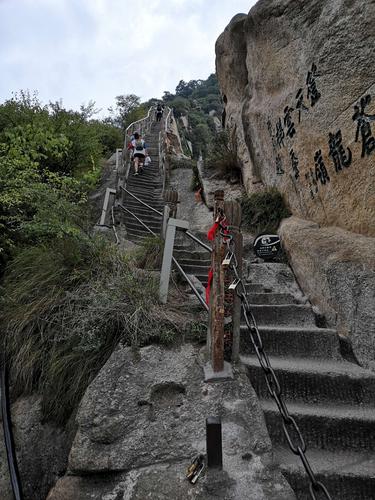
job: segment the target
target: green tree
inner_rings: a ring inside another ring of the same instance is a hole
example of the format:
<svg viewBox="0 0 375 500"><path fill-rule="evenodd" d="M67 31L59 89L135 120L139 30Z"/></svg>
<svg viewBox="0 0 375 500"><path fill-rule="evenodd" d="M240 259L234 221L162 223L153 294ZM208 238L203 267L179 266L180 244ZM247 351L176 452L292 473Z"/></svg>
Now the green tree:
<svg viewBox="0 0 375 500"><path fill-rule="evenodd" d="M140 98L134 94L127 94L125 95L120 95L115 98L116 102L114 110L112 107L108 109L112 117L112 123L117 126L124 130L125 130L128 124L129 120L129 115L137 110L141 105Z"/></svg>

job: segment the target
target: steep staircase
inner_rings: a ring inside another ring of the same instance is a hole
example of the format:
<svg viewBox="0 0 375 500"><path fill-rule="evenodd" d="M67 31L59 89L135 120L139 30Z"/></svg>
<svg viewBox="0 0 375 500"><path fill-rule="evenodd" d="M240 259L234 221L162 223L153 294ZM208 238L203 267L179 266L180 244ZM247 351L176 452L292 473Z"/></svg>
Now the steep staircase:
<svg viewBox="0 0 375 500"><path fill-rule="evenodd" d="M150 133L146 135L145 140L152 162L149 166L144 168L142 173L136 176L134 174L134 167L132 164L127 184L127 190L144 202L156 210L162 213L164 204L162 197L163 180L159 171L158 143L158 139L160 128L160 123L153 123ZM139 201L126 192L123 201L123 205L133 213L153 231L156 235L160 235L162 220L162 215L151 210ZM129 213L124 212L123 218L129 239L135 243L140 243L151 234L142 224Z"/></svg>
<svg viewBox="0 0 375 500"><path fill-rule="evenodd" d="M252 264L251 283L247 285L248 296L263 340L265 350L269 355L271 364L280 382L289 412L295 418L307 445L307 457L317 477L327 488L334 500L375 500L375 374L342 358L339 341L335 330L316 326L322 320L315 317L310 306L303 303L290 292L290 286L297 287L292 281L292 274L287 265L275 264L284 283L263 279L269 275L271 264ZM299 458L290 451L283 433L281 419L276 405L269 395L263 373L251 344L245 323L241 327L241 361L245 365L250 380L260 399L269 433L275 448L275 459L293 488L299 500L310 500L307 475Z"/></svg>
<svg viewBox="0 0 375 500"><path fill-rule="evenodd" d="M189 241L186 241L186 235L184 245L182 241L174 246L174 250L173 255L186 273L190 275L194 275L204 286L207 286L208 272L211 265L211 254L203 248L196 246L189 245Z"/></svg>
<svg viewBox="0 0 375 500"><path fill-rule="evenodd" d="M289 412L296 420L307 445L307 457L318 480L322 481L334 500L375 500L375 374L342 357L337 333L334 329L324 327L323 319L315 315L311 307L299 291L292 272L286 264L253 263L251 267L250 281L247 285L247 292L252 311L257 321L265 349L280 383ZM269 395L263 373L250 341L246 325L241 324L241 360L260 399L269 433L274 446L274 458L295 491L298 500L310 500L308 477L299 458L289 450L282 428L282 420L275 403ZM153 162L142 175L134 176L131 170L127 185L130 192L161 213L164 203L162 197L162 179L159 172L158 155L158 135L161 125L154 123L146 139ZM193 274L206 286L210 262L209 252L179 239L174 249L174 255L187 274ZM162 216L147 207L127 193L124 198L124 206L135 214L158 235L161 228ZM124 217L129 240L138 243L151 234L131 215L125 212Z"/></svg>

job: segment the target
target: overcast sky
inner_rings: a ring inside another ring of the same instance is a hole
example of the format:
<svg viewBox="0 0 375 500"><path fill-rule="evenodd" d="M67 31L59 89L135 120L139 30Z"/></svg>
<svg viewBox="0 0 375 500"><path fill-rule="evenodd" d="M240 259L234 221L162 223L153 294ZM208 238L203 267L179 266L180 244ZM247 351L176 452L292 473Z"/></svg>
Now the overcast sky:
<svg viewBox="0 0 375 500"><path fill-rule="evenodd" d="M164 90L174 92L179 80L206 79L215 69L214 43L234 15L240 12L248 13L255 0L20 0L0 0L0 102L11 96L11 92L21 89L38 90L40 98L44 103L62 98L66 107L78 109L80 104L93 98L104 113L113 102L116 95L133 93L146 100L152 97L161 97Z"/></svg>

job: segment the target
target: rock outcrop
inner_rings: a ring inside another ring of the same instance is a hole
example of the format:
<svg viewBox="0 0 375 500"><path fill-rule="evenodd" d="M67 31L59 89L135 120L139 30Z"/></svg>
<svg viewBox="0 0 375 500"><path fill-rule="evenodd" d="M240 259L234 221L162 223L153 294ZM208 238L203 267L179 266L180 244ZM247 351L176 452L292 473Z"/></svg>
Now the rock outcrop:
<svg viewBox="0 0 375 500"><path fill-rule="evenodd" d="M247 16L243 14L235 16L216 42L216 60L217 72L225 106L226 125L237 145L237 151L243 165L243 175L247 191L251 192L262 186L276 186L285 196L294 215L314 221L324 226L336 226L368 236L375 236L375 60L373 56L375 41L375 1L360 2L352 0L259 0Z"/></svg>
<svg viewBox="0 0 375 500"><path fill-rule="evenodd" d="M48 500L92 500L125 498L129 500L160 499L170 498L176 500L188 498L210 500L215 498L236 499L294 499L294 495L283 478L270 462L270 443L259 404L253 390L244 373L236 373L236 380L218 384L205 384L202 379L202 369L197 349L189 344L177 349L170 350L149 346L136 353L129 348L119 348L111 357L86 392L78 413L78 431L71 450L69 461L70 474L61 479L48 496ZM193 457L199 453L205 454L205 418L221 415L223 426L224 471L210 471L193 485L185 479L186 470Z"/></svg>
<svg viewBox="0 0 375 500"><path fill-rule="evenodd" d="M357 360L365 366L374 368L375 338L373 306L374 300L375 194L375 60L373 56L375 41L375 1L359 2L352 0L259 0L249 13L236 15L216 42L216 68L225 106L225 122L242 164L244 184L248 193L267 187L275 187L283 194L292 213L296 218L284 223L281 232L283 242L301 286L310 299L326 316L330 324L337 324L338 333L351 342Z"/></svg>
<svg viewBox="0 0 375 500"><path fill-rule="evenodd" d="M72 438L69 432L48 423L42 423L42 418L40 402L40 398L36 396L19 398L12 406L11 413L17 458L24 498L26 500L44 499L52 485L65 473ZM5 446L1 435L0 444L0 500L14 500L10 482Z"/></svg>
<svg viewBox="0 0 375 500"><path fill-rule="evenodd" d="M282 240L299 283L313 304L317 305L327 319L329 325L336 325L339 335L350 341L356 359L364 366L375 370L375 239L351 233L335 227L321 228L315 223L293 217L283 222L280 229Z"/></svg>

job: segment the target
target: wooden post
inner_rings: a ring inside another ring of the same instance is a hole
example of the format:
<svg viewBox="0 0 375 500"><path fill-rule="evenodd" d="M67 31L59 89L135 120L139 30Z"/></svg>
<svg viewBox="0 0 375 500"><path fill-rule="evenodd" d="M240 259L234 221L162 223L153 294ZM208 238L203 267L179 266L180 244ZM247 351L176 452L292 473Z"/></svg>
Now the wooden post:
<svg viewBox="0 0 375 500"><path fill-rule="evenodd" d="M234 201L230 201L224 203L224 209L228 225L228 232L233 235L234 246L236 259L237 259L239 276L242 277L242 256L243 238L240 231L241 219L241 207L239 203ZM231 361L237 361L239 357L240 327L241 313L241 301L235 291L232 294L231 309L230 314L232 317L232 348ZM230 282L235 278L234 273L229 271L229 269L226 271Z"/></svg>
<svg viewBox="0 0 375 500"><path fill-rule="evenodd" d="M225 249L220 231L217 230L213 244L212 261L213 279L211 291L212 295L210 315L211 347L211 361L213 372L222 372L224 369L224 274L222 266L222 262L224 257ZM224 191L218 189L214 195L214 221L224 210Z"/></svg>

